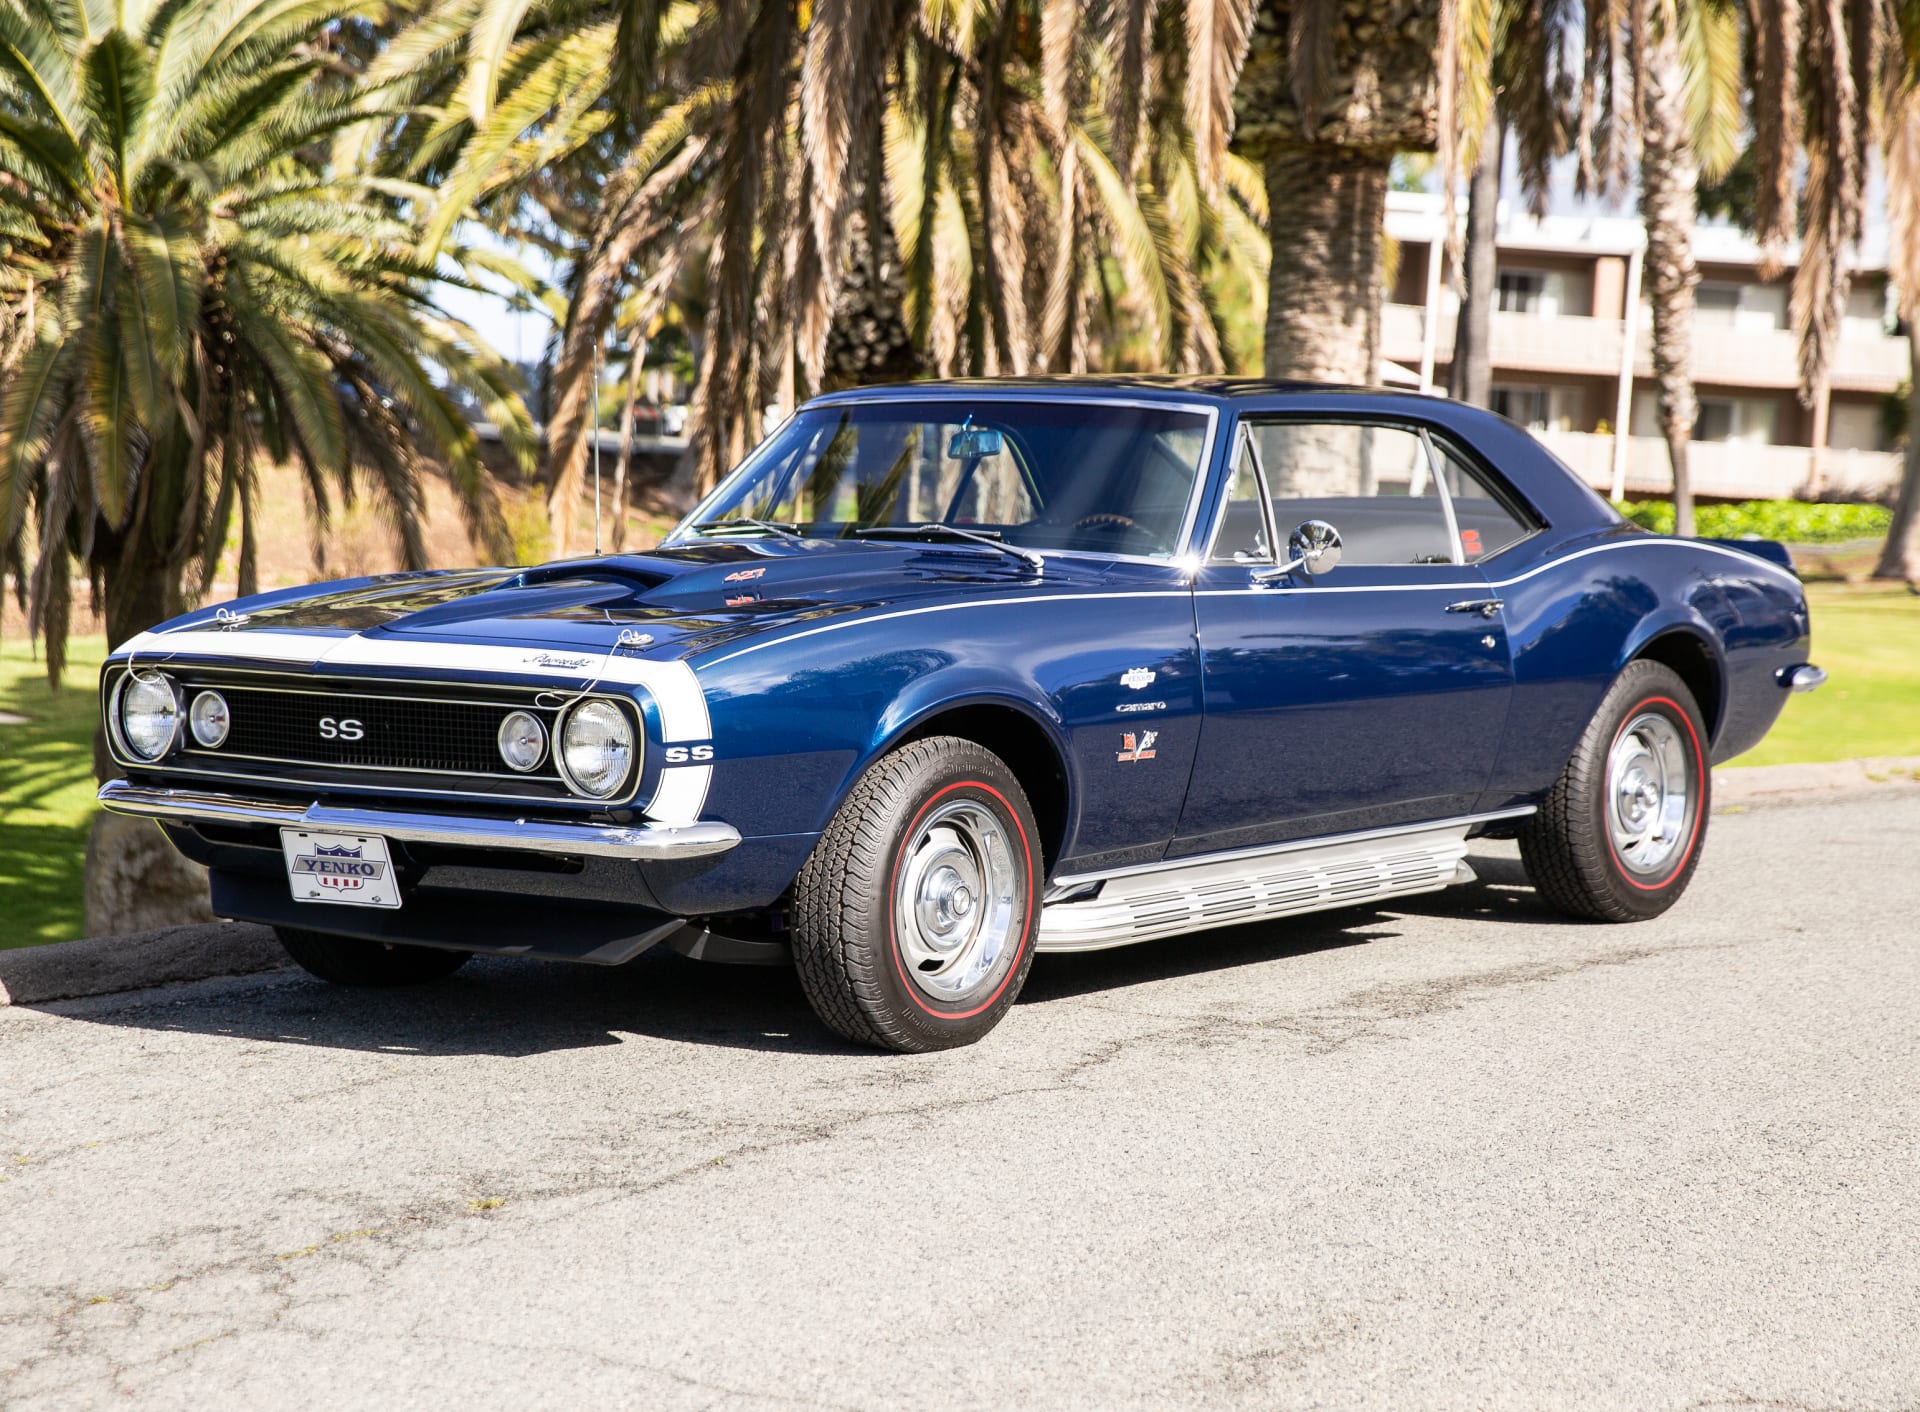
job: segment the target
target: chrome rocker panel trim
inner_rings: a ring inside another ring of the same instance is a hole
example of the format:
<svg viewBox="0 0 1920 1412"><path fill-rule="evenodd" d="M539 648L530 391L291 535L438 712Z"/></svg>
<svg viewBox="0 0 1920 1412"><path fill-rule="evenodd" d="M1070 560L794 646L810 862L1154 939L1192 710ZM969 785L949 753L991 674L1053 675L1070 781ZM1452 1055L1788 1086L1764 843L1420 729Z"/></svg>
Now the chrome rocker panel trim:
<svg viewBox="0 0 1920 1412"><path fill-rule="evenodd" d="M1465 863L1469 830L1484 819L1521 817L1534 812L1530 807L1494 815L1274 847L1222 857L1217 855L1106 876L1097 896L1081 901L1057 901L1043 907L1036 949L1045 953L1097 950L1186 933L1356 905L1433 891L1473 878Z"/></svg>
<svg viewBox="0 0 1920 1412"><path fill-rule="evenodd" d="M150 788L115 779L100 787L98 800L108 811L184 824L200 821L242 825L257 824L376 835L401 841L651 861L705 857L729 851L742 841L738 830L724 823L616 825L560 823L523 819L497 819L312 805L302 806L218 793Z"/></svg>

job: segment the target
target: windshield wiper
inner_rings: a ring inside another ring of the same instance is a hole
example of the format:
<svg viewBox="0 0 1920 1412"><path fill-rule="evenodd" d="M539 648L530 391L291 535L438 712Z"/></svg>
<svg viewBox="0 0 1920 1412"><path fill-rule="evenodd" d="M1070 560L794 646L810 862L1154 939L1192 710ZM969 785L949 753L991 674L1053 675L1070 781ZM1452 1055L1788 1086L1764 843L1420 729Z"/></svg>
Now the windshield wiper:
<svg viewBox="0 0 1920 1412"><path fill-rule="evenodd" d="M865 526L853 528L850 532L854 537L897 538L951 538L979 544L1015 558L1040 572L1044 572L1045 560L1039 553L1008 544L996 537L957 526L941 523L924 523L910 526Z"/></svg>
<svg viewBox="0 0 1920 1412"><path fill-rule="evenodd" d="M734 516L729 518L697 522L692 528L703 533L719 532L741 528L756 528L771 534L793 539L805 539L796 527L747 516Z"/></svg>

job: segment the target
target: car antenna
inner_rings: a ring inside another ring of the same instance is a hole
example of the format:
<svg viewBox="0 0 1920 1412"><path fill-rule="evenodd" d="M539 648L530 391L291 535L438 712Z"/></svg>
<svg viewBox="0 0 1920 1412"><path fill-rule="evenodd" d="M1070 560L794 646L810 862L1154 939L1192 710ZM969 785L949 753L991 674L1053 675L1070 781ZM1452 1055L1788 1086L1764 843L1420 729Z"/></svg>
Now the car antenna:
<svg viewBox="0 0 1920 1412"><path fill-rule="evenodd" d="M592 388L593 426L593 473L595 497L595 557L602 555L601 513L601 459L599 413L600 369L601 341L596 337L593 350Z"/></svg>

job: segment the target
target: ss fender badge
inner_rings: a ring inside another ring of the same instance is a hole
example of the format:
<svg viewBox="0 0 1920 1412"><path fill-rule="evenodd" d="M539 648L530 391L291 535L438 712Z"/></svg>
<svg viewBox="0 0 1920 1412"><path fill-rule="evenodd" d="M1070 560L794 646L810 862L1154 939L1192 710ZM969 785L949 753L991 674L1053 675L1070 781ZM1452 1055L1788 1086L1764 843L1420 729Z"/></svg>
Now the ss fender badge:
<svg viewBox="0 0 1920 1412"><path fill-rule="evenodd" d="M1135 667L1124 672L1120 678L1120 683L1127 688L1133 690L1141 690L1150 685L1156 678L1157 674L1154 670L1144 667Z"/></svg>
<svg viewBox="0 0 1920 1412"><path fill-rule="evenodd" d="M1116 759L1120 763L1134 763L1153 759L1156 753L1154 748L1159 731L1146 731L1141 733L1127 732L1123 734L1123 746Z"/></svg>
<svg viewBox="0 0 1920 1412"><path fill-rule="evenodd" d="M666 747L663 758L667 764L685 764L691 762L704 762L713 760L713 747L709 745Z"/></svg>

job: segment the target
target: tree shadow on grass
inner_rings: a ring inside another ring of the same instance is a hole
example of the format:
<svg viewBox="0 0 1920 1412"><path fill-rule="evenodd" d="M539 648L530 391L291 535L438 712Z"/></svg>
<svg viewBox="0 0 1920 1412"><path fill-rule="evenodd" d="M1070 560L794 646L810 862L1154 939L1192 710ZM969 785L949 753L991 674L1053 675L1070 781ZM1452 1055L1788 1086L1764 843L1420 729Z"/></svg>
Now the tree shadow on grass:
<svg viewBox="0 0 1920 1412"><path fill-rule="evenodd" d="M0 725L0 949L75 938L83 931L84 855L91 817L93 694L86 684L84 667L76 664L63 691L53 694L42 677L29 675L9 681L0 695L0 711L27 718L24 722Z"/></svg>
<svg viewBox="0 0 1920 1412"><path fill-rule="evenodd" d="M63 827L44 824L23 825L0 822L0 949L29 946L79 937L84 927L84 860L88 830L86 825Z"/></svg>

